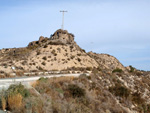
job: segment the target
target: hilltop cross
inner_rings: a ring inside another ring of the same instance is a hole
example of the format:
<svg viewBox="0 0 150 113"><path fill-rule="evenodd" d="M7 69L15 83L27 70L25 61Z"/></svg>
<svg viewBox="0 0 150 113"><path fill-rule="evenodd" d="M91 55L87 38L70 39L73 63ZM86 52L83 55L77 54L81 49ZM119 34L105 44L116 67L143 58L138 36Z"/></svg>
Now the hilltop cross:
<svg viewBox="0 0 150 113"><path fill-rule="evenodd" d="M64 13L68 11L61 10L63 11L59 11L63 13L62 22L62 31L64 28Z"/></svg>

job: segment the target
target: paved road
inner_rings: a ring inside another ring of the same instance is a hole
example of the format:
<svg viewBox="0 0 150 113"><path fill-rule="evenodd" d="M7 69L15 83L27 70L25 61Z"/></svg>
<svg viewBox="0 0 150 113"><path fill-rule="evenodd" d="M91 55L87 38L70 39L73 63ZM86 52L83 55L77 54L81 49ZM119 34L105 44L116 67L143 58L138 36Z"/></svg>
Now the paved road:
<svg viewBox="0 0 150 113"><path fill-rule="evenodd" d="M4 88L5 89L6 89L12 84L20 83L20 82L25 85L29 87L30 87L30 82L36 81L37 80L41 77L45 77L49 78L54 77L69 76L79 77L78 76L82 74L58 74L56 75L52 75L42 76L30 77L26 77L14 78L0 79L0 90Z"/></svg>

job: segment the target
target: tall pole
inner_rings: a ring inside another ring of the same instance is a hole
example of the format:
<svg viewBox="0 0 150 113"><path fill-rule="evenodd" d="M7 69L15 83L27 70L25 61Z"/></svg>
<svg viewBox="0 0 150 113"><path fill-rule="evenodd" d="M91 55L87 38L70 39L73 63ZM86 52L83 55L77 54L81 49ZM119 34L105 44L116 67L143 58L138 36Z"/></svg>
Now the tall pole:
<svg viewBox="0 0 150 113"><path fill-rule="evenodd" d="M64 13L68 11L61 10L63 11L59 11L63 13L62 20L62 26L61 26L63 31L64 27Z"/></svg>

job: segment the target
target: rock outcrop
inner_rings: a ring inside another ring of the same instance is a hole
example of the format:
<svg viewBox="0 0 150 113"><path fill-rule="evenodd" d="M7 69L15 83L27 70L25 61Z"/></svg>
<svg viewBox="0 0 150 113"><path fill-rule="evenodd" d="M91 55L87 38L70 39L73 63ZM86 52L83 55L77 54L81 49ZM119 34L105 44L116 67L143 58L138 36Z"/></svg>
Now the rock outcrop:
<svg viewBox="0 0 150 113"><path fill-rule="evenodd" d="M47 41L48 40L47 36L46 38L42 36L40 36L38 41L33 41L28 44L28 47L36 46L41 44Z"/></svg>
<svg viewBox="0 0 150 113"><path fill-rule="evenodd" d="M50 40L55 41L59 41L65 44L70 44L75 43L74 40L74 35L70 33L67 32L69 31L60 29L58 30L51 36Z"/></svg>

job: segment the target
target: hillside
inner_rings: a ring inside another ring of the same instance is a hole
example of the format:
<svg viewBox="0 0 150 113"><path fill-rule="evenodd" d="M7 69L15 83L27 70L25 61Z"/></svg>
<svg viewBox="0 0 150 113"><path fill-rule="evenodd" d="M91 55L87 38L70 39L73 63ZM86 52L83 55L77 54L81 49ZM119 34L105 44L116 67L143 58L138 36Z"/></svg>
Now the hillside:
<svg viewBox="0 0 150 113"><path fill-rule="evenodd" d="M110 55L106 54L99 54L91 52L89 52L88 55L92 58L96 60L96 61L102 69L111 71L111 73L114 69L118 68L124 70L122 71L127 71L127 69L114 57Z"/></svg>
<svg viewBox="0 0 150 113"><path fill-rule="evenodd" d="M90 76L83 74L78 77L65 77L41 78L30 85L33 87L26 87L21 84L11 85L7 90L3 90L0 94L0 109L10 111L13 113L36 113L34 112L41 113L150 113L150 73L144 76L139 74L137 75L136 71L126 74L123 72L116 72L112 73L94 70Z"/></svg>
<svg viewBox="0 0 150 113"><path fill-rule="evenodd" d="M27 47L21 48L14 48L4 49L0 50L0 69L1 74L0 75L7 76L15 75L16 72L19 75L29 72L47 71L58 70L56 71L69 70L77 70L82 71L86 70L90 71L94 68L105 69L107 69L111 71L117 68L121 68L124 72L126 70L122 64L114 57L109 55L103 54L96 54L91 52L86 54L85 50L81 49L76 43L74 40L74 36L72 33L68 33L68 31L59 29L49 38L41 36L40 37L38 41L34 41L29 43Z"/></svg>
<svg viewBox="0 0 150 113"><path fill-rule="evenodd" d="M61 30L59 29L49 38L41 36L38 41L33 41L29 43L27 47L21 48L16 48L4 49L0 50L0 78L14 77L21 76L34 76L47 74L45 73L50 74L54 71L58 73L79 73L80 77L76 77L71 74L66 77L58 77L48 78L41 77L39 80L22 85L21 83L12 85L7 89L0 91L0 109L9 111L13 113L80 113L150 113L150 72L142 71L138 70L131 66L125 67L114 57L110 55L106 54L101 54L90 52L86 53L85 50L81 49L74 40L74 35L65 30Z"/></svg>

